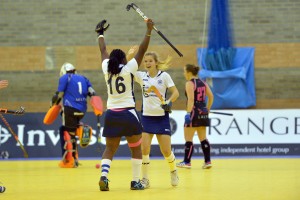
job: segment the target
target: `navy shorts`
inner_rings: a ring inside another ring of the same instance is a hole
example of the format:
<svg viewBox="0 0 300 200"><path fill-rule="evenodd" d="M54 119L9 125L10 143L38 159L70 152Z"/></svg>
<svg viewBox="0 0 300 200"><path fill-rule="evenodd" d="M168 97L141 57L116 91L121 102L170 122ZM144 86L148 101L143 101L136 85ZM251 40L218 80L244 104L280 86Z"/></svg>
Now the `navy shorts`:
<svg viewBox="0 0 300 200"><path fill-rule="evenodd" d="M107 110L105 116L104 122L103 137L118 137L127 136L138 135L142 133L142 126L140 122L139 116L134 108L130 109L125 109L121 111Z"/></svg>
<svg viewBox="0 0 300 200"><path fill-rule="evenodd" d="M199 127L203 126L205 127L210 126L210 120L208 114L209 113L204 114L200 114L200 111L197 109L193 109L193 111L191 113L191 119L192 123L190 124L184 124L184 127Z"/></svg>
<svg viewBox="0 0 300 200"><path fill-rule="evenodd" d="M152 134L160 134L171 135L170 121L169 118L168 114L164 116L142 116L141 119L142 119L143 131L144 132Z"/></svg>
<svg viewBox="0 0 300 200"><path fill-rule="evenodd" d="M79 124L81 119L83 118L85 113L81 112L81 111L71 107L65 106L64 105L63 116L63 124L65 128L65 130L71 132L75 132Z"/></svg>

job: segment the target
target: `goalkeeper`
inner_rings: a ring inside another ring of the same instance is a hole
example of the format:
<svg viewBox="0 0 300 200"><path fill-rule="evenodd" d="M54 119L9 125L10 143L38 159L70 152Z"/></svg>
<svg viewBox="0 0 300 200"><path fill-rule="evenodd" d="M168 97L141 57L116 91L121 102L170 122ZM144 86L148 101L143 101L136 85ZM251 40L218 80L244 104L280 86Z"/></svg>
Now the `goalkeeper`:
<svg viewBox="0 0 300 200"><path fill-rule="evenodd" d="M52 103L56 105L63 99L63 110L62 115L63 125L59 131L62 132L64 143L64 152L62 160L59 164L60 167L65 168L69 168L78 167L78 161L77 140L75 136L78 135L80 140L90 139L92 133L91 128L85 130L85 126L80 126L80 121L84 116L86 112L87 108L87 96L91 97L95 95L95 91L92 87L92 85L89 80L85 77L76 73L76 69L72 64L68 63L64 63L61 69L59 82L57 91L52 99ZM86 134L81 133L87 130L89 138L82 138L81 136Z"/></svg>

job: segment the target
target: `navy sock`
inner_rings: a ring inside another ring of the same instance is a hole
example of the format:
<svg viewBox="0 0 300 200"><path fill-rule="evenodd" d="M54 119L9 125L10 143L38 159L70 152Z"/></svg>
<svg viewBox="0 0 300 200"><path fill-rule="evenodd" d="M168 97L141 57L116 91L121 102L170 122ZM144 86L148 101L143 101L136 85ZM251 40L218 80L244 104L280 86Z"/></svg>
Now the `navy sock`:
<svg viewBox="0 0 300 200"><path fill-rule="evenodd" d="M189 142L191 141L185 143L185 151L184 162L189 163L191 162L191 158L193 154L194 148L193 142Z"/></svg>
<svg viewBox="0 0 300 200"><path fill-rule="evenodd" d="M210 159L210 145L207 139L206 139L202 141L201 140L201 145L204 156L205 163L212 161Z"/></svg>

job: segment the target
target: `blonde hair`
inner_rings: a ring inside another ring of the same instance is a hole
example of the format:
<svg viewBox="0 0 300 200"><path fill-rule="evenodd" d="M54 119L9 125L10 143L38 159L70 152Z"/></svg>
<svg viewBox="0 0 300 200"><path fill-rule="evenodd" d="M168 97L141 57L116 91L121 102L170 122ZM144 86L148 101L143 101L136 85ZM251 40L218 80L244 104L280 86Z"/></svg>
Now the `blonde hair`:
<svg viewBox="0 0 300 200"><path fill-rule="evenodd" d="M159 58L157 53L155 52L148 52L144 55L147 56L152 56L155 61L156 63L157 61L157 69L164 71L168 69L171 64L172 57L170 56L169 56L164 60L160 60L160 58Z"/></svg>

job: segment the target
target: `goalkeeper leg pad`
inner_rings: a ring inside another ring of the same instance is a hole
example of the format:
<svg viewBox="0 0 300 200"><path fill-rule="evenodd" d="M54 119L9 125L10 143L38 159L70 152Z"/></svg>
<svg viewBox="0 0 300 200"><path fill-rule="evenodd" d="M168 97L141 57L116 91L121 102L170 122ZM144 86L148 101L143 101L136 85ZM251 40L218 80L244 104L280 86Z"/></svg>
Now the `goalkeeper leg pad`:
<svg viewBox="0 0 300 200"><path fill-rule="evenodd" d="M73 168L74 166L74 157L72 155L74 151L72 141L71 135L67 132L69 131L64 131L64 138L65 144L64 146L65 152L63 156L62 160L59 164L60 167L65 168Z"/></svg>
<svg viewBox="0 0 300 200"><path fill-rule="evenodd" d="M77 128L76 133L77 137L78 136L80 142L79 143L82 148L86 148L89 144L91 140L92 134L92 128L90 126L86 125L81 125Z"/></svg>

